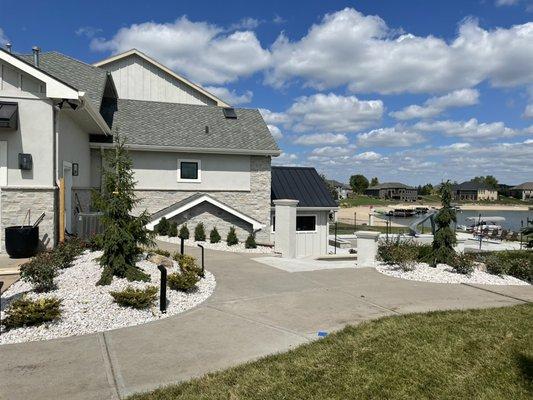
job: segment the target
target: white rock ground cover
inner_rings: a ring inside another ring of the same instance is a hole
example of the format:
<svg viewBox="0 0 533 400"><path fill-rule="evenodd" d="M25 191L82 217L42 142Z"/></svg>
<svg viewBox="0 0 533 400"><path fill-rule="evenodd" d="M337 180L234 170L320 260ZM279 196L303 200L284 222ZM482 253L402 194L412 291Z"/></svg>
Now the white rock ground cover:
<svg viewBox="0 0 533 400"><path fill-rule="evenodd" d="M228 246L226 242L222 240L218 243L211 243L208 241L195 241L192 239L187 239L184 243L185 245L190 246L197 247L198 244L202 245L206 249L232 252L247 253L269 254L274 253L273 247L263 246L258 246L254 250L253 248L249 249L245 248L244 242L240 242L237 244L232 246ZM182 240L178 237L157 236L157 240L166 242L179 244Z"/></svg>
<svg viewBox="0 0 533 400"><path fill-rule="evenodd" d="M183 312L198 305L207 299L214 291L216 284L213 274L207 271L204 278L199 281L195 290L187 293L180 292L167 288L167 313L159 312L159 297L152 308L141 310L119 306L108 292L122 290L129 286L141 289L151 285L160 287L160 272L155 264L144 259L136 264L151 276L151 282L133 282L115 277L109 286L95 286L101 274L101 268L97 260L101 253L87 251L74 261L72 267L61 270L55 280L58 289L47 293L34 293L30 284L20 280L12 285L2 296L2 318L5 318L4 309L15 299L26 293L28 297L34 299L54 296L62 300L62 315L60 320L54 322L33 327L19 328L6 331L2 330L0 337L0 344L33 341L72 336L109 330L129 326L137 325L164 318ZM169 273L180 271L176 262Z"/></svg>
<svg viewBox="0 0 533 400"><path fill-rule="evenodd" d="M416 281L426 282L455 284L460 283L498 285L529 285L529 283L514 277L506 275L500 276L491 274L483 271L477 268L469 275L461 274L454 271L451 267L446 264L439 264L434 268L425 263L419 263L415 264L414 269L410 271L403 271L398 266L379 263L376 266L377 271L386 275L398 278Z"/></svg>

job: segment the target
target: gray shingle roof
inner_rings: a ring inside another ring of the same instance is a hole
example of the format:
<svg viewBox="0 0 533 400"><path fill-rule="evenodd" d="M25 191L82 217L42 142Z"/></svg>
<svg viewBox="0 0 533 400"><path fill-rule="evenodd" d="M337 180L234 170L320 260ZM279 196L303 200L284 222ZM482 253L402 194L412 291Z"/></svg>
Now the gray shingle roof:
<svg viewBox="0 0 533 400"><path fill-rule="evenodd" d="M77 89L80 91L84 91L97 110L100 110L101 103L107 79L107 71L90 65L57 52L41 52L40 55L39 69ZM17 55L23 60L33 65L33 55L24 54L26 55Z"/></svg>
<svg viewBox="0 0 533 400"><path fill-rule="evenodd" d="M471 181L467 181L460 184L454 186L452 189L456 191L459 190L496 190L485 183L472 180Z"/></svg>
<svg viewBox="0 0 533 400"><path fill-rule="evenodd" d="M415 188L402 183L396 182L383 182L385 183L380 183L374 186L368 187L368 190L391 189L397 188L408 189L415 189Z"/></svg>
<svg viewBox="0 0 533 400"><path fill-rule="evenodd" d="M225 119L222 107L133 100L118 99L116 111L113 118L113 129L117 126L121 135L125 136L127 144L189 148L202 148L271 151L275 153L279 152L277 145L258 110L254 109L235 109L237 119Z"/></svg>
<svg viewBox="0 0 533 400"><path fill-rule="evenodd" d="M533 182L525 182L523 183L518 185L511 188L511 189L516 190L533 190Z"/></svg>

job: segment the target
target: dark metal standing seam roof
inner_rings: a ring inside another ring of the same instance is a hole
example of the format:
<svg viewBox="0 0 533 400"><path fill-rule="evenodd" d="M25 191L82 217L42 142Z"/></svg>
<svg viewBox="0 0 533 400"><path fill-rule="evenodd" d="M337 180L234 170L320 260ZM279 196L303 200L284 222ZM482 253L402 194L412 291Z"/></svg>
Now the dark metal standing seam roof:
<svg viewBox="0 0 533 400"><path fill-rule="evenodd" d="M315 169L311 167L287 167L273 166L272 171L271 196L271 201L282 199L292 199L299 200L298 207L327 207L334 208L338 206L325 184L323 180Z"/></svg>

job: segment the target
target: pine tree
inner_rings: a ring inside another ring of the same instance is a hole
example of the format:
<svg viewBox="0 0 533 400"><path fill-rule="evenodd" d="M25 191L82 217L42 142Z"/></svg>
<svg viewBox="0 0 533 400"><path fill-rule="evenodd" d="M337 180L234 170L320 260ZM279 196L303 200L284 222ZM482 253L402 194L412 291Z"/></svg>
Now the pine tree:
<svg viewBox="0 0 533 400"><path fill-rule="evenodd" d="M228 246L232 246L238 244L239 242L239 241L236 234L235 227L232 226L229 231L227 236L226 241Z"/></svg>
<svg viewBox="0 0 533 400"><path fill-rule="evenodd" d="M255 239L255 235L252 233L250 233L245 242L245 248L249 249L253 249L257 248L257 245Z"/></svg>
<svg viewBox="0 0 533 400"><path fill-rule="evenodd" d="M177 223L174 221L173 220L170 224L168 231L168 236L171 237L176 237L178 234Z"/></svg>
<svg viewBox="0 0 533 400"><path fill-rule="evenodd" d="M132 216L131 213L134 207L138 202L134 192L135 184L131 158L124 146L124 139L120 137L117 129L115 137L115 149L105 153L105 166L102 171L103 179L101 191L93 191L92 199L94 208L103 213L101 219L104 229L102 236L103 253L99 260L103 270L97 285L106 285L110 284L114 276L125 278L131 281L137 280L144 281L149 281L150 277L135 265L138 255L142 253L141 246L153 246L152 234L144 227L150 221L149 214L145 211L138 216Z"/></svg>
<svg viewBox="0 0 533 400"><path fill-rule="evenodd" d="M221 237L216 227L215 227L211 230L210 235L210 243L218 243L221 241Z"/></svg>
<svg viewBox="0 0 533 400"><path fill-rule="evenodd" d="M162 236L167 236L169 231L170 225L169 221L165 218L167 217L163 217L159 220L161 221L156 225L155 229L158 234Z"/></svg>
<svg viewBox="0 0 533 400"><path fill-rule="evenodd" d="M188 224L183 224L185 225L182 225L179 231L178 237L181 238L183 238L185 240L189 239L190 235L187 225Z"/></svg>
<svg viewBox="0 0 533 400"><path fill-rule="evenodd" d="M437 226L432 246L433 248L433 267L438 263L450 263L455 253L454 246L457 242L455 232L451 225L451 224L456 222L456 211L451 207L452 191L450 182L448 181L442 184L441 191L441 199L442 207L437 214L435 218L435 223Z"/></svg>
<svg viewBox="0 0 533 400"><path fill-rule="evenodd" d="M196 241L205 241L206 238L205 231L203 223L199 222L195 228L194 236L195 240Z"/></svg>

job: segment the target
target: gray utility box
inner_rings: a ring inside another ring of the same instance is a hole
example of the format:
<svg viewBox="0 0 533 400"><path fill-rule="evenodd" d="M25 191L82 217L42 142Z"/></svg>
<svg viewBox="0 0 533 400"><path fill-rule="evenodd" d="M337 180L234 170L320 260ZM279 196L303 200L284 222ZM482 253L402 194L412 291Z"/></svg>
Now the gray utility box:
<svg viewBox="0 0 533 400"><path fill-rule="evenodd" d="M101 218L104 213L98 212L82 212L78 214L77 223L77 231L78 237L84 240L89 240L93 235L99 234L103 232L103 226L101 222Z"/></svg>

